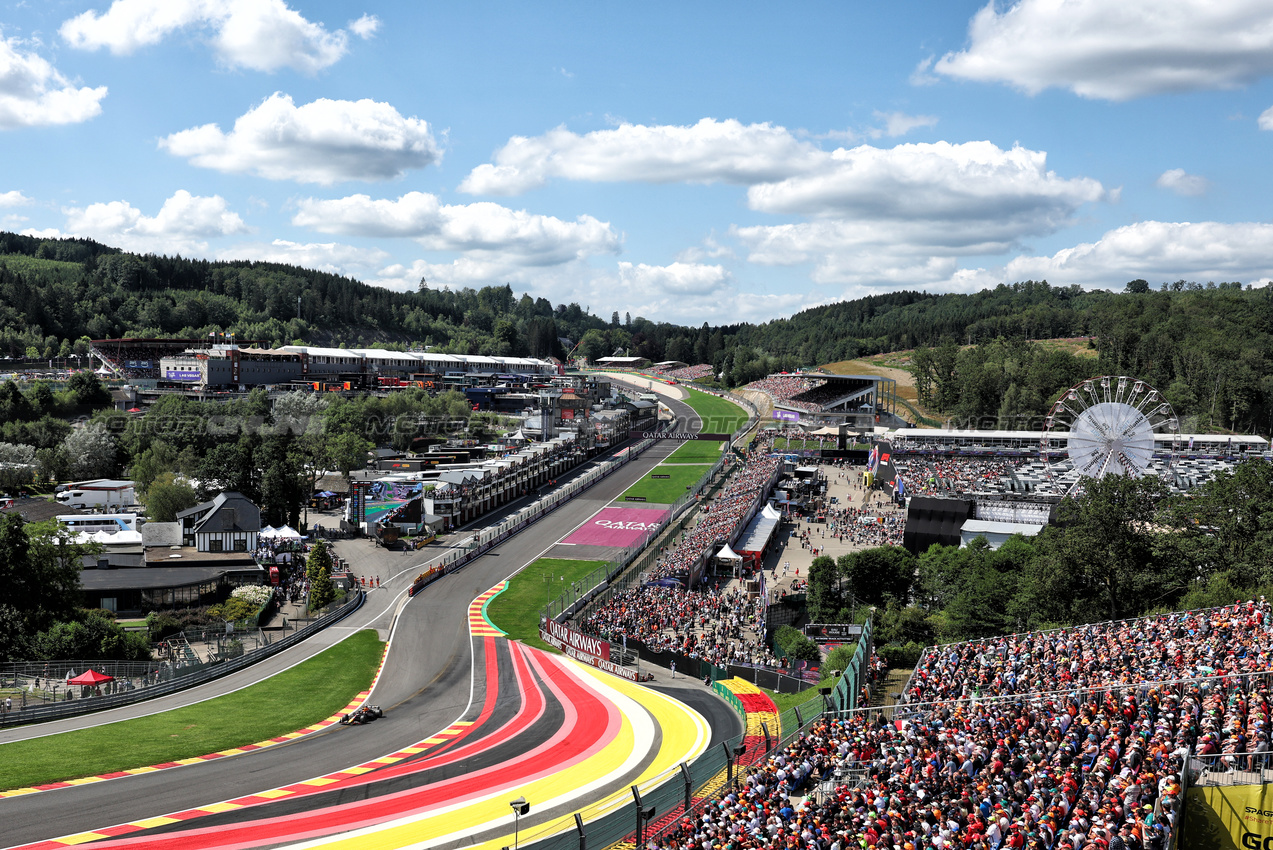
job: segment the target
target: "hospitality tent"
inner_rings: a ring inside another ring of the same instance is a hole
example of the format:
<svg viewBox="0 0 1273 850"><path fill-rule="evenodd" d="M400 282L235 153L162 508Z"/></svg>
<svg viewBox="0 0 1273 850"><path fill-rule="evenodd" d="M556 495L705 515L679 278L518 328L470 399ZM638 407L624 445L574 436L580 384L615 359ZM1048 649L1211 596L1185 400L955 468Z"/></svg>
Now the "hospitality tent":
<svg viewBox="0 0 1273 850"><path fill-rule="evenodd" d="M90 686L96 686L108 682L113 681L114 677L90 669L73 678L67 680L67 685Z"/></svg>

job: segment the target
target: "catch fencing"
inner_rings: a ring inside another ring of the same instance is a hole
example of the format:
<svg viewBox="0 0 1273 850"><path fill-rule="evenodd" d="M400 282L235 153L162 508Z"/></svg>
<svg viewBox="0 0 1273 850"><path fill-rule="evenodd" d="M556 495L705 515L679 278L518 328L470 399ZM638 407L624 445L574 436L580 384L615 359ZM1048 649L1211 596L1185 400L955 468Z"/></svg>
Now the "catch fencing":
<svg viewBox="0 0 1273 850"><path fill-rule="evenodd" d="M223 677L284 651L350 614L361 606L366 593L359 587L304 626L279 638L269 631L235 636L242 651L222 651L208 660L183 658L173 662L124 662L79 660L46 662L15 662L0 666L0 686L14 702L12 709L6 712L0 709L0 726L35 723L106 710L160 697ZM75 670L82 672L90 668L122 680L126 683L99 696L75 697L65 681L68 672ZM60 686L62 695L47 703L22 705L23 693L47 693L52 684ZM221 645L228 648L229 640ZM35 687L37 679L42 687Z"/></svg>

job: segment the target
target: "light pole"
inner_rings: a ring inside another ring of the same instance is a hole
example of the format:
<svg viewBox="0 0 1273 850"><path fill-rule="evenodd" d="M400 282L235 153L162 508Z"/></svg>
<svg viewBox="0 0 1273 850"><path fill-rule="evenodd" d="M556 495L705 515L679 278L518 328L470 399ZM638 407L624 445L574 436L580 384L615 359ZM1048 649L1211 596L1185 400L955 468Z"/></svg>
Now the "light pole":
<svg viewBox="0 0 1273 850"><path fill-rule="evenodd" d="M509 802L515 817L515 841L513 850L517 850L519 841L519 824L520 816L528 813L529 809L529 805L524 796L521 796Z"/></svg>

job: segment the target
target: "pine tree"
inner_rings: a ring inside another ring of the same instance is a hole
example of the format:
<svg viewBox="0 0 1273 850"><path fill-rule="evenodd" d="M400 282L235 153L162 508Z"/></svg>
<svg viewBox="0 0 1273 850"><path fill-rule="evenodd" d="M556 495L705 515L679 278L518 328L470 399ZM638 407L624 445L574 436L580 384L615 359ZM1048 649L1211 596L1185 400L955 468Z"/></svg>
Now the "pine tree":
<svg viewBox="0 0 1273 850"><path fill-rule="evenodd" d="M332 565L332 560L325 541L319 540L311 550L306 563L306 574L312 586L316 583L320 574L327 574L329 582Z"/></svg>

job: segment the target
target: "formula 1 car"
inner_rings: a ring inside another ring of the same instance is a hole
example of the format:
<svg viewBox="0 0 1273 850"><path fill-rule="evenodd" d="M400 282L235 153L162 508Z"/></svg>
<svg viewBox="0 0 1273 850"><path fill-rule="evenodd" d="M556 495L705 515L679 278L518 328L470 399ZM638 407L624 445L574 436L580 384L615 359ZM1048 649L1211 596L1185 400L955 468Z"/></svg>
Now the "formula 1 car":
<svg viewBox="0 0 1273 850"><path fill-rule="evenodd" d="M378 705L364 705L349 714L342 716L339 721L340 725L359 725L368 723L378 718L383 716L384 712Z"/></svg>

